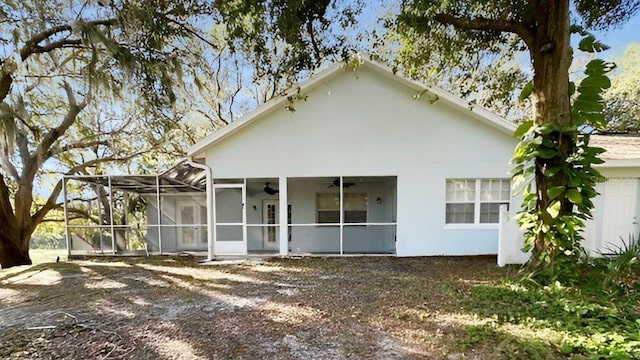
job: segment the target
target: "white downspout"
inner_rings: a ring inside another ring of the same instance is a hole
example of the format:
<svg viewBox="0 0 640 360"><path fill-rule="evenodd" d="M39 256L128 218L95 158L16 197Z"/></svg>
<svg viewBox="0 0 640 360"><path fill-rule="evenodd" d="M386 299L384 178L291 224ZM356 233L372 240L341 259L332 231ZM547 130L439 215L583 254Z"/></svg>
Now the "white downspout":
<svg viewBox="0 0 640 360"><path fill-rule="evenodd" d="M214 200L213 177L211 168L205 164L200 164L194 161L192 157L187 157L186 161L190 166L204 170L206 173L206 186L207 218L207 232L208 252L207 261L211 261L215 258L214 247L215 238L214 227Z"/></svg>

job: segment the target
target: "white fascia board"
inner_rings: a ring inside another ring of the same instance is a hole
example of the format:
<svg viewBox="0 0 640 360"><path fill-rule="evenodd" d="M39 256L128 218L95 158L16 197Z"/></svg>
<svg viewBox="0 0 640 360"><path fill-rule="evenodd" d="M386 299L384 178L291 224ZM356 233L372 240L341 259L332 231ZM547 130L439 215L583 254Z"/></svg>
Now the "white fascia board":
<svg viewBox="0 0 640 360"><path fill-rule="evenodd" d="M606 161L602 164L595 165L595 167L604 168L640 168L640 159L603 159Z"/></svg>
<svg viewBox="0 0 640 360"><path fill-rule="evenodd" d="M306 80L289 89L283 94L271 99L243 116L239 119L229 124L223 128L214 132L192 146L187 151L187 156L197 158L204 157L204 152L206 148L218 142L222 139L239 130L248 125L261 116L277 108L287 101L287 97L295 94L299 92L306 91L317 83L321 82L334 75L341 69L345 67L345 63L340 62L334 64L312 76Z"/></svg>

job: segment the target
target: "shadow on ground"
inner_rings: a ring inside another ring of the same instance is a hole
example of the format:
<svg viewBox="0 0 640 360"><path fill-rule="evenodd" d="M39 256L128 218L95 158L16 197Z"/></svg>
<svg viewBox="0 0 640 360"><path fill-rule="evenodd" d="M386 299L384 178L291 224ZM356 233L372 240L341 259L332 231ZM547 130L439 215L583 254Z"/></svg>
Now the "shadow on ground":
<svg viewBox="0 0 640 360"><path fill-rule="evenodd" d="M483 357L480 351L456 340L479 323L461 309L461 299L471 286L493 282L515 271L496 268L494 257L450 258L322 258L278 259L226 265L199 265L196 259L159 257L65 262L39 265L0 273L0 358L110 358L167 359L232 358L237 359L362 358L466 358Z"/></svg>

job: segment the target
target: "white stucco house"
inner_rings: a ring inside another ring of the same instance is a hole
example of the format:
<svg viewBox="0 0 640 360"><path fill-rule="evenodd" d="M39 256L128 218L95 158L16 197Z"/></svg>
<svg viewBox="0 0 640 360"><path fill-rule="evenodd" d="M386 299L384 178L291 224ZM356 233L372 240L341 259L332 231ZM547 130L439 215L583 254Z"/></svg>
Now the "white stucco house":
<svg viewBox="0 0 640 360"><path fill-rule="evenodd" d="M471 104L441 89L410 80L373 61L365 60L355 69L344 64L334 64L292 89L284 96L271 100L188 149L189 163L202 171L200 178L202 186L184 190L161 200L160 194L147 194L149 219L146 248L153 250L206 250L210 258L233 255L264 254L294 255L298 254L363 255L378 254L402 256L455 255L501 254L501 263L521 262L522 239L508 212L519 209L519 198L512 195L509 172L512 153L517 142L512 135L515 125L481 107ZM595 252L617 239L640 231L637 222L640 205L640 138L632 136L594 136L593 142L608 149L601 171L609 180L598 188L602 194L596 200L596 217L586 231L586 247Z"/></svg>

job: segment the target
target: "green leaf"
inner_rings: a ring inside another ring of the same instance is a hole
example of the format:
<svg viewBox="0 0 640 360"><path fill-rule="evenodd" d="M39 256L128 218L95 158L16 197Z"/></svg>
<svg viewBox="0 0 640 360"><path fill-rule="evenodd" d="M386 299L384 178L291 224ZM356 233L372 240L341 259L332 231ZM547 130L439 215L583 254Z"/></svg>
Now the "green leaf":
<svg viewBox="0 0 640 360"><path fill-rule="evenodd" d="M526 121L519 125L518 127L514 132L513 136L516 138L518 138L525 134L525 133L529 131L533 124L533 121Z"/></svg>
<svg viewBox="0 0 640 360"><path fill-rule="evenodd" d="M580 41L578 47L582 51L593 53L594 52L600 52L609 49L609 46L601 42L596 40L595 36L589 34Z"/></svg>
<svg viewBox="0 0 640 360"><path fill-rule="evenodd" d="M530 81L526 83L519 96L519 100L522 101L523 101L528 98L531 94L533 90L533 82L531 79Z"/></svg>
<svg viewBox="0 0 640 360"><path fill-rule="evenodd" d="M603 128L607 125L607 121L602 113L583 113L582 112L581 117L594 126L599 129Z"/></svg>
<svg viewBox="0 0 640 360"><path fill-rule="evenodd" d="M583 27L579 25L574 24L570 26L570 33L575 34L577 33L578 34L582 36L586 36L589 34Z"/></svg>
<svg viewBox="0 0 640 360"><path fill-rule="evenodd" d="M555 186L557 187L553 187L547 190L547 195L550 199L554 199L556 198L565 191L565 187L563 186Z"/></svg>
<svg viewBox="0 0 640 360"><path fill-rule="evenodd" d="M557 130L558 130L558 126L556 124L552 123L544 123L537 128L537 132L541 134L549 134ZM540 143L542 143L542 139L541 138Z"/></svg>
<svg viewBox="0 0 640 360"><path fill-rule="evenodd" d="M606 63L604 60L600 59L596 59L592 60L586 65L584 73L587 75L602 75L606 73Z"/></svg>
<svg viewBox="0 0 640 360"><path fill-rule="evenodd" d="M539 158L546 159L550 159L555 157L559 154L558 153L555 149L544 148L540 148L538 151L537 157Z"/></svg>
<svg viewBox="0 0 640 360"><path fill-rule="evenodd" d="M576 89L576 86L574 82L572 81L570 82L569 83L569 96L571 96L575 93Z"/></svg>
<svg viewBox="0 0 640 360"><path fill-rule="evenodd" d="M582 98L584 97L579 97L574 103L574 109L579 112L595 112L599 113L603 110L604 106L602 103L595 101L590 101L587 99Z"/></svg>
<svg viewBox="0 0 640 360"><path fill-rule="evenodd" d="M560 201L556 201L558 200L554 201L548 206L546 210L549 215L554 219L556 219L557 218L559 214L561 209L561 205Z"/></svg>
<svg viewBox="0 0 640 360"><path fill-rule="evenodd" d="M587 91L586 88L606 89L610 87L611 83L608 77L603 75L590 75L582 80L577 91L582 92Z"/></svg>
<svg viewBox="0 0 640 360"><path fill-rule="evenodd" d="M555 175L559 172L561 171L562 167L560 166L553 166L544 169L543 174L548 177L551 177Z"/></svg>
<svg viewBox="0 0 640 360"><path fill-rule="evenodd" d="M566 196L569 201L575 204L581 204L582 202L582 196L578 190L574 189L570 189L566 192Z"/></svg>
<svg viewBox="0 0 640 360"><path fill-rule="evenodd" d="M592 52L593 52L593 44L596 38L592 35L587 35L587 36L580 40L578 47L581 51Z"/></svg>

